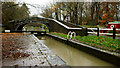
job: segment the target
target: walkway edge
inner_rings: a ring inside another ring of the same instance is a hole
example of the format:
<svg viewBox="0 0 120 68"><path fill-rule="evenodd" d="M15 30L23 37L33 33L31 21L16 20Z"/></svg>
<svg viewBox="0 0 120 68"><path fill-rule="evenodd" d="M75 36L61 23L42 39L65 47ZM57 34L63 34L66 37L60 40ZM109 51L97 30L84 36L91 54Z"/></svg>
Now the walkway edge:
<svg viewBox="0 0 120 68"><path fill-rule="evenodd" d="M69 67L64 60L63 60L58 56L50 49L43 43L34 35L32 34L34 40L36 40L36 42L37 42L41 45L46 48L49 55L50 56L46 56L47 61L49 62L51 66L57 66L55 65L60 66L68 66ZM39 46L39 45L38 44L38 46ZM50 52L52 53L49 53Z"/></svg>
<svg viewBox="0 0 120 68"><path fill-rule="evenodd" d="M119 64L120 60L120 54L116 53L118 54L111 53L107 51L93 47L90 46L82 43L77 42L70 40L64 39L66 38L58 37L58 36L47 33L47 36L49 36L64 43L68 45L78 49L92 55L96 57L106 61L115 65L120 66L120 62ZM109 58L108 59L108 57L109 57Z"/></svg>

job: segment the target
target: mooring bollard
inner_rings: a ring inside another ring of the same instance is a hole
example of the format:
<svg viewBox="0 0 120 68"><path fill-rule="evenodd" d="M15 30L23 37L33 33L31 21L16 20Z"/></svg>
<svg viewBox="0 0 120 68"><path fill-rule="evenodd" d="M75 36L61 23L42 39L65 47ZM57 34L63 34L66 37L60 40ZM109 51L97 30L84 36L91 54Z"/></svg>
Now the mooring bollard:
<svg viewBox="0 0 120 68"><path fill-rule="evenodd" d="M45 36L47 32L45 30Z"/></svg>
<svg viewBox="0 0 120 68"><path fill-rule="evenodd" d="M116 28L113 28L113 39L115 39L116 35Z"/></svg>
<svg viewBox="0 0 120 68"><path fill-rule="evenodd" d="M66 42L68 45L69 40L68 38Z"/></svg>

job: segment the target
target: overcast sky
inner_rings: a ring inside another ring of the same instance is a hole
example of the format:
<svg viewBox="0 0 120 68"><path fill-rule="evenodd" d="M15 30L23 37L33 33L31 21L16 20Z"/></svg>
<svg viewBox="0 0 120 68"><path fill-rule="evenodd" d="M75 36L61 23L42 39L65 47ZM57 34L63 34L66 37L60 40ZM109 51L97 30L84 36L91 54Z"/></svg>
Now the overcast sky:
<svg viewBox="0 0 120 68"><path fill-rule="evenodd" d="M28 8L30 8L31 15L39 14L38 15L43 11L41 9L51 3L53 3L53 0L18 0L15 2L19 3L17 2L22 3L26 3L31 4L37 6L35 5L40 5L37 7L41 7L39 8L35 8L29 5L28 4Z"/></svg>
<svg viewBox="0 0 120 68"><path fill-rule="evenodd" d="M22 3L26 3L34 5L36 4L39 5L40 8L37 8L37 9L29 5L27 5L28 7L29 9L30 7L29 11L30 9L31 15L39 15L42 11L43 7L48 6L48 4L53 3L53 0L4 0L2 1L13 1L18 3L18 2ZM83 0L67 0L70 1L85 1ZM54 0L55 1L68 1L66 0ZM88 1L92 1L90 0L85 0ZM117 1L115 0L110 0L113 1ZM120 1L120 0L119 0L119 1Z"/></svg>

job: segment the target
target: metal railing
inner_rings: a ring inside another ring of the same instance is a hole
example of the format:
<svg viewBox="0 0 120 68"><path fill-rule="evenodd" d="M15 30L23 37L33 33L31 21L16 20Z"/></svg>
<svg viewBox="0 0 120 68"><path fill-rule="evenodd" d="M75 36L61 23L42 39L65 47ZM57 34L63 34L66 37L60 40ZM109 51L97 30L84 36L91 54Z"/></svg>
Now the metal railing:
<svg viewBox="0 0 120 68"><path fill-rule="evenodd" d="M75 39L76 33L74 32L69 31L67 35L67 39L69 39L69 35L71 40L72 39L74 35L74 39Z"/></svg>

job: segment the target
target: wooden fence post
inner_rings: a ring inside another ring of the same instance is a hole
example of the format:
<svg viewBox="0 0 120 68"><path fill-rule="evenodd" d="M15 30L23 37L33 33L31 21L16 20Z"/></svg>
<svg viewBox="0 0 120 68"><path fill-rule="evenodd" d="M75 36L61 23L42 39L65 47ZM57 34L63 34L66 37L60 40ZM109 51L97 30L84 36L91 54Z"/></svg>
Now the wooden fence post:
<svg viewBox="0 0 120 68"><path fill-rule="evenodd" d="M99 38L99 28L97 28L97 35Z"/></svg>
<svg viewBox="0 0 120 68"><path fill-rule="evenodd" d="M86 27L86 36L88 36L88 29Z"/></svg>
<svg viewBox="0 0 120 68"><path fill-rule="evenodd" d="M116 28L113 28L113 39L115 39L116 35Z"/></svg>

